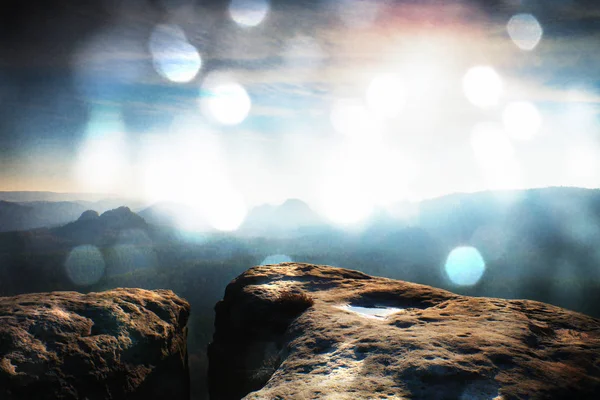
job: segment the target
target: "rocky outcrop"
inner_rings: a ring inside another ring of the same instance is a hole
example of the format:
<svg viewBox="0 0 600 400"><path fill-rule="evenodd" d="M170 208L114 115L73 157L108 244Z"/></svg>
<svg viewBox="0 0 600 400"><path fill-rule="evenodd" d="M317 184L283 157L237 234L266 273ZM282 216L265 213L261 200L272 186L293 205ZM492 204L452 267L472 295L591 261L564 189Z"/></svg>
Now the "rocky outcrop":
<svg viewBox="0 0 600 400"><path fill-rule="evenodd" d="M187 330L186 326L190 310L189 303L167 290L117 289L99 293L53 292L0 298L0 400L26 400L85 399L89 400L120 399L134 400L153 399L189 400L189 381L186 344Z"/></svg>
<svg viewBox="0 0 600 400"><path fill-rule="evenodd" d="M97 211L93 210L86 210L86 211L82 213L80 217L79 216L78 221L94 220L100 217Z"/></svg>
<svg viewBox="0 0 600 400"><path fill-rule="evenodd" d="M598 399L600 395L600 320L543 303L533 301L467 297L427 286L369 276L356 271L322 266L290 263L252 268L229 284L223 300L217 304L214 340L209 347L209 377L211 398L218 399L446 399L450 400L571 399Z"/></svg>
<svg viewBox="0 0 600 400"><path fill-rule="evenodd" d="M147 225L144 219L132 211L127 207L123 206L118 208L111 210L105 212L99 216L99 222L106 226L105 227L113 229L122 229L145 228Z"/></svg>
<svg viewBox="0 0 600 400"><path fill-rule="evenodd" d="M122 232L128 230L147 230L148 226L145 220L127 207L120 207L115 209L107 211L98 216L93 214L95 211L87 211L82 214L78 220L52 230L52 233L61 238L69 240L76 244L85 244L106 245L114 242L117 236Z"/></svg>

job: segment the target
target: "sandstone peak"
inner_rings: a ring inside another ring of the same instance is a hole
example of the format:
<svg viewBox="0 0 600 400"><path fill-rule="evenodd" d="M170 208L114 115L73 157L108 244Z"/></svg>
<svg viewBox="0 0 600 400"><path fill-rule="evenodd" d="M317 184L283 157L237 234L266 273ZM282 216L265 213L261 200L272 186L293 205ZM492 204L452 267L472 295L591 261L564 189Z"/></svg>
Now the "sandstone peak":
<svg viewBox="0 0 600 400"><path fill-rule="evenodd" d="M369 398L388 399L596 399L600 389L600 320L536 301L468 297L427 286L383 278L372 277L356 271L317 265L287 263L276 266L254 267L237 278L227 287L224 299L217 304L214 341L209 348L209 376L211 397L222 399L293 399L308 398L365 399Z"/></svg>
<svg viewBox="0 0 600 400"><path fill-rule="evenodd" d="M86 211L82 213L80 217L79 216L78 221L93 220L97 219L99 216L98 212L94 210L86 210Z"/></svg>

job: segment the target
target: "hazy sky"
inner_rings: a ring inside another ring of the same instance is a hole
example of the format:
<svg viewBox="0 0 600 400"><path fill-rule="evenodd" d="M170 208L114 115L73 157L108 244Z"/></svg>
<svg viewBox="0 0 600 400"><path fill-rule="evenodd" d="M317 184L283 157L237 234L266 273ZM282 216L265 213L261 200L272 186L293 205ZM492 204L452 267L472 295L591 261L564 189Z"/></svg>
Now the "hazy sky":
<svg viewBox="0 0 600 400"><path fill-rule="evenodd" d="M600 2L575 0L437 1L347 0L275 1L259 0L211 1L166 0L153 2L116 0L75 2L53 0L22 2L15 0L0 17L0 190L41 190L115 193L152 202L166 200L187 203L203 209L241 216L245 207L265 202L277 203L290 196L303 199L338 222L358 219L377 206L460 191L564 185L597 187L600 180Z"/></svg>

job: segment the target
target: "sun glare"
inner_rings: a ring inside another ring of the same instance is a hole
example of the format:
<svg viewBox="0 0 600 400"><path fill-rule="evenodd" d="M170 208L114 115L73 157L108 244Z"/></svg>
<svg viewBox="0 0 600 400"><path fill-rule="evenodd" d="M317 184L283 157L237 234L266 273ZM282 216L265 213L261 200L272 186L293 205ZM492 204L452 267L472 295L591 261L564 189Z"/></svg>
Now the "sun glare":
<svg viewBox="0 0 600 400"><path fill-rule="evenodd" d="M339 99L333 104L330 116L330 120L333 127L337 132L350 137L357 138L362 137L367 138L376 134L379 132L380 122L360 100L356 99Z"/></svg>
<svg viewBox="0 0 600 400"><path fill-rule="evenodd" d="M598 154L600 153L594 144L590 144L587 146L575 146L568 150L566 156L566 173L567 171L569 181L574 182L579 186L583 187L592 188L597 185L598 171L600 165L598 161Z"/></svg>
<svg viewBox="0 0 600 400"><path fill-rule="evenodd" d="M404 105L405 101L404 85L399 77L392 74L380 75L374 78L368 87L366 94L366 100L369 107L372 111L384 117L390 118L398 116Z"/></svg>
<svg viewBox="0 0 600 400"><path fill-rule="evenodd" d="M486 182L487 189L493 190L512 189L518 188L522 185L522 181L520 168L515 156L515 151L505 131L498 125L494 123L482 123L476 125L473 129L471 137L471 145L476 159L479 165Z"/></svg>
<svg viewBox="0 0 600 400"><path fill-rule="evenodd" d="M229 186L224 185L220 188L216 188L216 192L209 196L209 200L206 206L207 214L209 222L215 229L222 231L234 231L238 229L244 221L247 214L247 207L243 196L236 190Z"/></svg>
<svg viewBox="0 0 600 400"><path fill-rule="evenodd" d="M530 140L537 135L542 123L542 118L540 113L535 105L529 102L512 102L507 105L503 113L503 120L504 126L508 134L514 139L524 141Z"/></svg>
<svg viewBox="0 0 600 400"><path fill-rule="evenodd" d="M322 183L321 198L321 213L336 224L347 225L355 224L367 218L372 212L374 205L373 193L367 187L369 172L365 167L362 149L357 142L349 142L341 145L332 152L325 169L326 173Z"/></svg>
<svg viewBox="0 0 600 400"><path fill-rule="evenodd" d="M105 113L98 110L92 110L92 114L86 130L86 139L79 151L77 167L77 176L81 185L88 190L100 192L114 190L122 187L124 175L120 172L127 169L128 162L127 151L127 144L124 133L125 129L120 114L113 112Z"/></svg>

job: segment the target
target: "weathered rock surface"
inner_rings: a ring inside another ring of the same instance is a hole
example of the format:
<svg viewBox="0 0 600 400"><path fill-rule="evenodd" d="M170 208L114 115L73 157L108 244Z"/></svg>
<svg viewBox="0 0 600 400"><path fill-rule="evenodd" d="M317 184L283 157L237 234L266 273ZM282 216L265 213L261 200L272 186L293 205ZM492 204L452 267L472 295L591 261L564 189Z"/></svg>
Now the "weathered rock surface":
<svg viewBox="0 0 600 400"><path fill-rule="evenodd" d="M0 400L83 399L92 400L107 399L158 399L189 400L189 381L186 344L187 324L190 308L189 303L167 290L117 289L105 292L84 294L73 292L58 292L31 294L0 298Z"/></svg>
<svg viewBox="0 0 600 400"><path fill-rule="evenodd" d="M466 400L553 399L600 399L600 320L543 303L533 301L467 297L426 286L370 276L354 271L329 267L290 263L252 268L229 284L223 300L217 304L214 341L209 348L209 376L211 399L430 399ZM400 309L384 318L352 311L347 305L363 307L395 307ZM305 293L314 300L313 306L301 293Z"/></svg>

